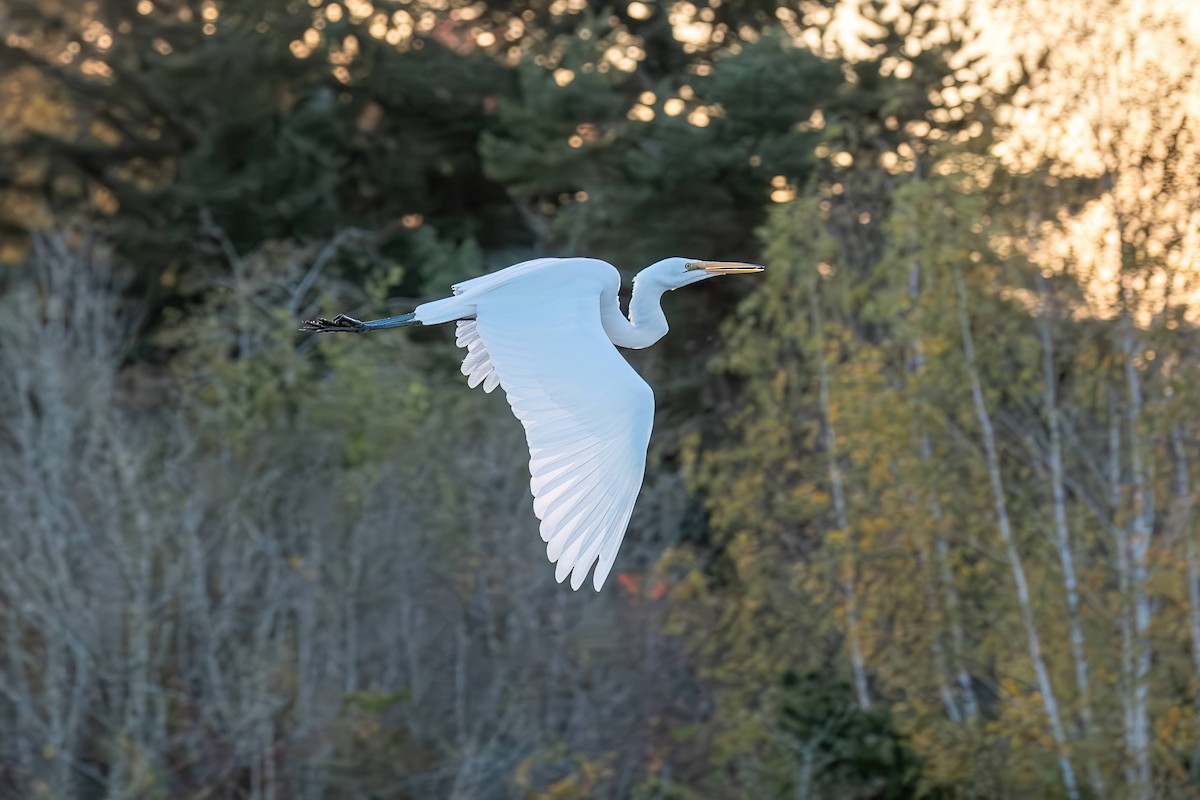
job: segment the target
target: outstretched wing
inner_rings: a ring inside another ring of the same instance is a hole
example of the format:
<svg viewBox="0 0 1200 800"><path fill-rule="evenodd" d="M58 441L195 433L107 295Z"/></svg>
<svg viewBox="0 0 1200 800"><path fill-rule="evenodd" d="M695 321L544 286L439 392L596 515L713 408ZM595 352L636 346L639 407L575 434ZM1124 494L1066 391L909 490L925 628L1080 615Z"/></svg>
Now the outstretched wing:
<svg viewBox="0 0 1200 800"><path fill-rule="evenodd" d="M652 391L615 348L601 327L600 296L605 281L615 280L615 269L596 261L600 267L543 271L486 291L477 299L475 324L459 324L460 340L479 343L467 360L480 350L485 354L479 363L462 369L475 381L496 376L514 412L525 428L530 454L531 490L549 560L557 563L556 579L561 582L570 574L572 589L578 589L598 559L592 583L599 591L612 568L642 483L654 409ZM485 361L490 371L481 378L476 371Z"/></svg>

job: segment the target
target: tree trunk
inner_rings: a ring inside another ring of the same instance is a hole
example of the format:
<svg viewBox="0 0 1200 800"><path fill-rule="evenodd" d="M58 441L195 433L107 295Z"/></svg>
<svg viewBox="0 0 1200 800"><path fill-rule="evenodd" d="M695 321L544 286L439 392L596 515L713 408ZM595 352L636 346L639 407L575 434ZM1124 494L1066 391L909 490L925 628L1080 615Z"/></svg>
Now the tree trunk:
<svg viewBox="0 0 1200 800"><path fill-rule="evenodd" d="M1119 683L1122 708L1123 732L1127 757L1123 766L1126 785L1133 786L1136 779L1131 758L1133 751L1133 627L1130 601L1130 581L1128 532L1119 519L1122 497L1121 441L1120 426L1121 413L1116 390L1110 386L1108 392L1109 400L1108 488L1109 492L1108 503L1112 530L1114 534L1119 598L1119 625L1121 640L1121 679Z"/></svg>
<svg viewBox="0 0 1200 800"><path fill-rule="evenodd" d="M823 426L823 443L825 448L837 529L848 534L850 529L842 473L837 459L835 430L832 418L828 372L825 356L823 326L816 290L809 294L813 331L817 341L816 354L819 383L819 395ZM851 541L839 574L839 585L844 596L847 621L847 645L851 663L853 683L858 704L864 711L871 705L861 639L856 580L854 542Z"/></svg>
<svg viewBox="0 0 1200 800"><path fill-rule="evenodd" d="M1193 519L1194 498L1190 478L1190 469L1183 430L1177 425L1172 429L1170 440L1173 472L1172 485L1174 526L1178 538L1183 540L1186 554L1189 607L1189 625L1192 642L1192 653L1196 685L1200 688L1200 561L1198 557L1195 533L1192 529ZM1200 780L1200 734L1191 761L1191 773L1194 781ZM1200 733L1200 689L1193 693L1193 710L1197 732Z"/></svg>
<svg viewBox="0 0 1200 800"><path fill-rule="evenodd" d="M808 743L803 747L800 766L795 781L795 800L807 800L811 799L812 784L815 768L815 743Z"/></svg>
<svg viewBox="0 0 1200 800"><path fill-rule="evenodd" d="M1044 279L1039 275L1037 280L1042 303L1041 334L1043 357L1043 385L1046 420L1049 434L1049 457L1051 473L1055 542L1061 567L1066 600L1069 632L1079 703L1080 725L1084 739L1092 741L1094 733L1094 720L1091 706L1089 668L1081 619L1077 580L1067 520L1062 448L1053 346L1049 319L1048 298ZM1088 760L1089 779L1096 797L1105 796L1105 787L1099 767L1093 755Z"/></svg>
<svg viewBox="0 0 1200 800"><path fill-rule="evenodd" d="M1132 699L1129 745L1135 773L1132 797L1138 800L1149 800L1152 794L1150 754L1150 732L1148 707L1149 679L1152 657L1150 640L1151 604L1147 587L1149 550L1154 521L1153 495L1142 445L1141 422L1143 403L1139 374L1134 363L1135 345L1131 329L1124 336L1125 374L1129 399L1128 416L1130 465L1133 488L1133 506L1132 527L1128 540L1131 597L1133 606Z"/></svg>
<svg viewBox="0 0 1200 800"><path fill-rule="evenodd" d="M930 645L937 676L938 691L949 719L956 724L962 723L964 717L953 691L949 677L948 659L942 640L940 631L934 630L930 637ZM922 551L919 556L919 561L924 577L926 620L936 619L938 607L934 585L934 566L930 557Z"/></svg>
<svg viewBox="0 0 1200 800"><path fill-rule="evenodd" d="M934 541L935 554L945 600L956 663L956 677L966 719L971 721L979 716L978 703L971 676L964 664L964 654L966 650L965 635L962 628L958 595L949 561L949 546L944 536L938 533ZM940 517L940 506L937 511Z"/></svg>
<svg viewBox="0 0 1200 800"><path fill-rule="evenodd" d="M965 638L962 628L958 594L950 564L949 547L941 527L943 513L936 489L930 489L928 500L928 506L932 524L933 560L941 589L946 613L946 623L950 633L956 682L961 696L962 714L968 722L978 717L978 704L971 677L964 664ZM913 342L913 356L908 365L908 371L919 380L925 363L923 341L917 336ZM908 291L910 300L915 304L919 297L921 285L921 268L919 263L913 263L910 269ZM927 465L933 461L932 445L927 431L920 425L920 460Z"/></svg>
<svg viewBox="0 0 1200 800"><path fill-rule="evenodd" d="M953 275L955 285L964 356L977 418L981 431L999 531L1006 550L1017 592L1017 598L1027 636L1029 653L1046 714L1057 750L1060 770L1066 794L1072 800L1077 800L1079 796L1075 773L1067 751L1067 744L1058 703L1044 658L1034 615L1027 578L1011 527L1000 469L993 425L987 408L977 367L968 313L966 292L961 273L955 268Z"/></svg>

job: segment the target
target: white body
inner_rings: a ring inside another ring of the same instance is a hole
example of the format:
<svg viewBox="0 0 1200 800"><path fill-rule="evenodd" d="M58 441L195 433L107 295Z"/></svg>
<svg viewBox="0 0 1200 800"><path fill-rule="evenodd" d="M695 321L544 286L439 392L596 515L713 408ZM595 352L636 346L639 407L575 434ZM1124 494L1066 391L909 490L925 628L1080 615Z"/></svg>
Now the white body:
<svg viewBox="0 0 1200 800"><path fill-rule="evenodd" d="M411 318L424 325L457 321L458 344L469 350L461 368L472 388L482 384L486 393L502 386L514 413L524 426L530 453L531 488L542 537L559 583L571 574L571 587L578 590L593 564L597 564L592 583L598 592L612 569L641 486L654 412L654 393L613 347L646 348L666 334L668 327L659 302L663 293L716 275L762 271L757 265L668 258L637 274L628 320L619 308L620 274L610 263L588 258L547 258L524 262L453 286L454 296L418 305Z"/></svg>
<svg viewBox="0 0 1200 800"><path fill-rule="evenodd" d="M653 391L617 352L602 319L614 313L629 327L618 306L619 272L606 262L589 259L542 259L523 263L454 286L455 296L417 306L414 317L425 325L458 320L458 343L469 350L462 367L472 388L482 383L486 392L500 386L525 430L530 453L531 491L550 562L557 562L556 579L562 581L570 573L572 587L578 589L598 557L592 585L599 591L611 570L641 486L654 412ZM610 313L602 316L602 303Z"/></svg>

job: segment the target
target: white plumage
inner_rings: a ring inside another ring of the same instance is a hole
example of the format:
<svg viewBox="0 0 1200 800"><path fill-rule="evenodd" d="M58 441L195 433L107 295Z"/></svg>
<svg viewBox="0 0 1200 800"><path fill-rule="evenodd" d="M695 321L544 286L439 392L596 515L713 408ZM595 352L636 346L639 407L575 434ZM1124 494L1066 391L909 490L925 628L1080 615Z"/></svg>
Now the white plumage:
<svg viewBox="0 0 1200 800"><path fill-rule="evenodd" d="M651 345L668 331L659 301L663 292L718 274L761 271L756 265L671 258L657 263L637 275L628 320L619 310L620 275L614 267L598 259L546 259L525 262L452 286L454 296L419 305L412 314L366 323L347 317L306 322L304 330L365 332L376 329L457 321L457 345L468 349L461 368L471 387L490 392L500 385L525 431L530 453L531 490L542 536L559 583L570 574L572 589L579 589L594 564L593 586L599 591L612 569L642 483L654 411L653 391L618 353L614 345L637 348Z"/></svg>

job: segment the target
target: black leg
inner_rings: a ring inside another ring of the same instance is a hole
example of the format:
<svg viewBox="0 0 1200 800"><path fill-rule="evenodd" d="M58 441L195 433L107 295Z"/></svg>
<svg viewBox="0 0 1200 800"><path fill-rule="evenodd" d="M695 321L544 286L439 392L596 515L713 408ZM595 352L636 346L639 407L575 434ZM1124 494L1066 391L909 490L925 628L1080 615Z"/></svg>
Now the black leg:
<svg viewBox="0 0 1200 800"><path fill-rule="evenodd" d="M319 318L311 320L305 320L300 330L308 332L346 332L365 333L368 329L367 324L344 314L339 314L332 321L324 318Z"/></svg>
<svg viewBox="0 0 1200 800"><path fill-rule="evenodd" d="M356 319L341 313L332 320L321 318L313 320L305 320L300 330L308 332L346 332L365 333L372 330L377 330L421 325L422 323L414 319L415 313L411 312L403 315L365 322Z"/></svg>

